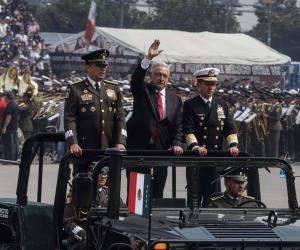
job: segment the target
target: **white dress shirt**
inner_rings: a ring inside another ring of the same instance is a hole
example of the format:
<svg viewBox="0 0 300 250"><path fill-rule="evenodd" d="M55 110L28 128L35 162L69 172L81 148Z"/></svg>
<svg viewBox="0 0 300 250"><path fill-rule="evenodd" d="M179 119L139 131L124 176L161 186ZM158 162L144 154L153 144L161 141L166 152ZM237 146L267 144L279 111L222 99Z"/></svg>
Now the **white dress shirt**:
<svg viewBox="0 0 300 250"><path fill-rule="evenodd" d="M99 90L101 87L101 83L99 82L97 82L93 80L88 76L87 77L88 79L91 83L94 88L97 89L96 86L96 84L99 84Z"/></svg>

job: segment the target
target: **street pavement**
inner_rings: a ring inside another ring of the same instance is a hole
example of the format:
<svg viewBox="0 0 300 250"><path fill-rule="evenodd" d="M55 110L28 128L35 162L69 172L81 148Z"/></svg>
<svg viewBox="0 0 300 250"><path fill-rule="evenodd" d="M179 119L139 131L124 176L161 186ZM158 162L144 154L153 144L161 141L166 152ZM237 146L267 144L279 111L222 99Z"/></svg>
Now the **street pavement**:
<svg viewBox="0 0 300 250"><path fill-rule="evenodd" d="M270 173L263 169L260 170L260 182L261 186L262 200L266 203L268 207L277 208L284 208L288 207L287 198L287 194L285 178L280 177L279 169L272 168ZM0 197L11 198L16 198L16 191L18 176L18 166L14 165L0 165ZM42 202L53 203L54 199L58 169L58 164L52 164L47 160L44 166L43 177ZM28 194L29 200L36 201L37 197L38 169L38 164L36 163L31 166L29 185L28 188ZM186 190L185 167L181 167L176 170L177 183L176 190L176 196L179 198L186 198ZM295 175L298 176L295 180L297 199L300 200L300 163L293 163L292 165ZM169 173L165 190L164 197L172 197L171 186L171 168L169 168ZM122 173L121 196L124 201L126 198L126 178L125 173Z"/></svg>

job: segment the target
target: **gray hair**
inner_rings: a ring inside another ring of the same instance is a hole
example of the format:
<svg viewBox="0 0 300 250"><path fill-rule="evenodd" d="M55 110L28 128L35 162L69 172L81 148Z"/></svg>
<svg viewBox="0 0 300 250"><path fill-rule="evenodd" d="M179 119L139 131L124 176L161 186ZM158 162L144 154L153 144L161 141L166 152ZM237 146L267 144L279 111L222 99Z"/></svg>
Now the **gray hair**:
<svg viewBox="0 0 300 250"><path fill-rule="evenodd" d="M154 72L155 68L162 66L162 67L166 67L170 73L170 66L167 64L163 62L153 62L151 66L150 71L151 73Z"/></svg>

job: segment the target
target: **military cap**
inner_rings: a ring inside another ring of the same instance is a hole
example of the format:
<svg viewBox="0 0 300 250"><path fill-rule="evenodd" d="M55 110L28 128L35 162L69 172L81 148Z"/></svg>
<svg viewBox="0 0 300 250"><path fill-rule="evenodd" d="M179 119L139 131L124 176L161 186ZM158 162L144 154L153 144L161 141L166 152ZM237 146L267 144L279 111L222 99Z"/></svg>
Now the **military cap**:
<svg viewBox="0 0 300 250"><path fill-rule="evenodd" d="M209 81L207 82L213 81L213 82L217 81L217 76L219 75L220 71L219 69L215 68L206 68L198 70L193 74L198 80Z"/></svg>
<svg viewBox="0 0 300 250"><path fill-rule="evenodd" d="M240 79L243 81L251 80L252 79L248 77L244 77Z"/></svg>
<svg viewBox="0 0 300 250"><path fill-rule="evenodd" d="M243 168L235 168L229 167L225 169L223 174L224 178L230 178L240 182L246 182L247 180L246 174L246 170Z"/></svg>
<svg viewBox="0 0 300 250"><path fill-rule="evenodd" d="M84 55L81 58L86 61L85 62L86 64L93 63L97 63L105 65L109 65L108 64L107 58L109 57L109 51L106 49L99 49L101 50L97 50Z"/></svg>
<svg viewBox="0 0 300 250"><path fill-rule="evenodd" d="M103 167L100 171L100 175L108 175L109 171L109 167L107 166Z"/></svg>

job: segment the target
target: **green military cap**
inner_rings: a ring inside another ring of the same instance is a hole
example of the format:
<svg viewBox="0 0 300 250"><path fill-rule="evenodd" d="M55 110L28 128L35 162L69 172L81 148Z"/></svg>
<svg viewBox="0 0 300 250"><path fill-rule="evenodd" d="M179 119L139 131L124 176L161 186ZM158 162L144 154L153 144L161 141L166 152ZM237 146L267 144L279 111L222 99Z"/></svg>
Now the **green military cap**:
<svg viewBox="0 0 300 250"><path fill-rule="evenodd" d="M95 51L94 51L84 55L81 58L86 61L85 62L86 64L93 63L99 64L108 65L108 63L107 59L109 56L109 51L106 49L100 49Z"/></svg>
<svg viewBox="0 0 300 250"><path fill-rule="evenodd" d="M246 182L247 180L246 173L246 169L237 167L239 168L237 168L229 167L225 169L223 174L224 178L230 178L237 181L242 182Z"/></svg>
<svg viewBox="0 0 300 250"><path fill-rule="evenodd" d="M106 166L102 167L102 169L100 171L100 175L108 175L109 171L109 167L107 166Z"/></svg>

